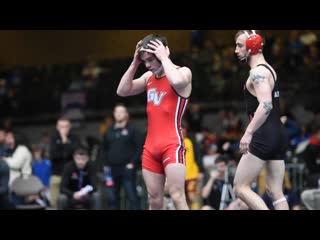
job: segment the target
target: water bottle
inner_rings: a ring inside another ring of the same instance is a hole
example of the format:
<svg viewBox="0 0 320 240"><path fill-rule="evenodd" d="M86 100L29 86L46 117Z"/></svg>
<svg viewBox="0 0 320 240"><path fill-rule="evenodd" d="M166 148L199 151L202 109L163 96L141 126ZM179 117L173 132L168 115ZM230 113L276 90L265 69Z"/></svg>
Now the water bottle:
<svg viewBox="0 0 320 240"><path fill-rule="evenodd" d="M106 187L110 187L114 186L114 183L111 172L111 168L107 166L105 166L104 169L104 177L105 185Z"/></svg>

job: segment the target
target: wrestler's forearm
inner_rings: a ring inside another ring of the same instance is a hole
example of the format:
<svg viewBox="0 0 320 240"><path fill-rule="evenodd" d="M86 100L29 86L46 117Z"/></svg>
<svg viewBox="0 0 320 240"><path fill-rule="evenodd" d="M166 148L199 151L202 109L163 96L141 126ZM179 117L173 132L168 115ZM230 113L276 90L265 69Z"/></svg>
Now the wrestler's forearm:
<svg viewBox="0 0 320 240"><path fill-rule="evenodd" d="M256 111L252 120L248 126L246 130L247 133L253 134L262 126L269 116L272 109L272 102L261 102L258 107Z"/></svg>
<svg viewBox="0 0 320 240"><path fill-rule="evenodd" d="M188 81L176 67L169 58L165 58L167 59L162 60L162 65L167 78L170 84L176 88L184 88L188 83Z"/></svg>
<svg viewBox="0 0 320 240"><path fill-rule="evenodd" d="M138 65L133 62L129 67L122 77L119 83L117 90L117 94L121 96L125 96L130 94L133 85L133 81L134 77L139 65Z"/></svg>

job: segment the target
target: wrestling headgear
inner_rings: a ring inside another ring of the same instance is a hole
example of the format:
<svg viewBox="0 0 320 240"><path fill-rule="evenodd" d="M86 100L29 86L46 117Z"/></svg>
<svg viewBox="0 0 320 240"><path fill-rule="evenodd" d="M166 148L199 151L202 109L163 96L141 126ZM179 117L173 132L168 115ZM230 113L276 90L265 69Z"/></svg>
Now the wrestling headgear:
<svg viewBox="0 0 320 240"><path fill-rule="evenodd" d="M251 55L255 55L260 52L262 52L263 46L263 38L258 34L256 34L255 30L250 30L253 32L250 34L246 31L244 31L244 35L245 34L247 38L246 43L246 48L248 51L250 56Z"/></svg>
<svg viewBox="0 0 320 240"><path fill-rule="evenodd" d="M252 33L248 34L250 33L246 30L242 32L247 36L246 44L247 54L241 60L243 63L248 61L248 57L254 55L255 55L260 52L262 52L263 46L263 39L260 35L255 32L255 30L251 30Z"/></svg>

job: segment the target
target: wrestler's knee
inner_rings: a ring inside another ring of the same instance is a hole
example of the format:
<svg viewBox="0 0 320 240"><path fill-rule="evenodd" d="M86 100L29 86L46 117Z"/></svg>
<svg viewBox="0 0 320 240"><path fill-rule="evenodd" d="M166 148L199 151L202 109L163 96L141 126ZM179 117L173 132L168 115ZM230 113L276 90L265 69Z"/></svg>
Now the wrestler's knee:
<svg viewBox="0 0 320 240"><path fill-rule="evenodd" d="M236 196L236 197L243 198L244 195L247 190L250 189L250 186L244 185L245 184L240 184L236 182L234 182L233 190Z"/></svg>
<svg viewBox="0 0 320 240"><path fill-rule="evenodd" d="M172 185L167 188L169 188L169 192L171 197L173 200L173 201L178 200L184 197L185 193L184 186L181 186L176 184L172 184Z"/></svg>
<svg viewBox="0 0 320 240"><path fill-rule="evenodd" d="M283 193L282 189L281 188L277 188L271 187L267 185L266 187L266 191L269 197L274 201L280 199L284 196Z"/></svg>
<svg viewBox="0 0 320 240"><path fill-rule="evenodd" d="M148 199L149 199L149 203L151 207L151 209L155 210L162 209L163 205L163 196L160 194L149 194Z"/></svg>

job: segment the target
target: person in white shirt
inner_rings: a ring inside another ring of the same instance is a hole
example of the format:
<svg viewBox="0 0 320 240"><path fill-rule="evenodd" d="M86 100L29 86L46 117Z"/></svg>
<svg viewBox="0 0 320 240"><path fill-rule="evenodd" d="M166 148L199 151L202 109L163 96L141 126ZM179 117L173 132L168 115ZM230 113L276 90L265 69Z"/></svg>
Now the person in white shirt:
<svg viewBox="0 0 320 240"><path fill-rule="evenodd" d="M9 186L11 186L14 180L22 175L23 176L27 176L32 174L32 155L30 151L27 147L23 142L21 137L15 133L11 131L10 131L6 133L6 138L5 142L8 148L6 155L7 156L2 158L8 163L10 169L10 173Z"/></svg>

